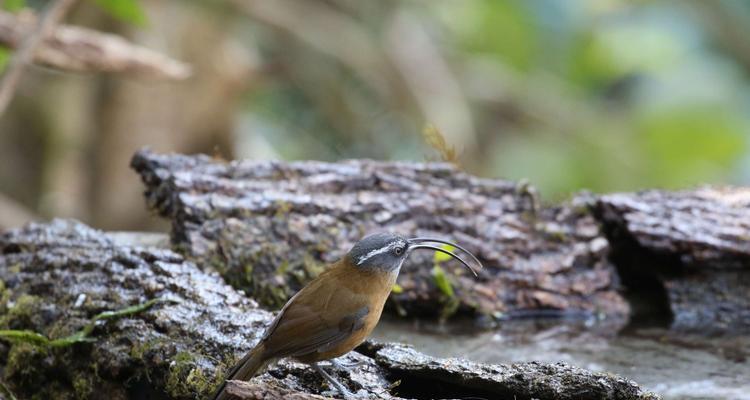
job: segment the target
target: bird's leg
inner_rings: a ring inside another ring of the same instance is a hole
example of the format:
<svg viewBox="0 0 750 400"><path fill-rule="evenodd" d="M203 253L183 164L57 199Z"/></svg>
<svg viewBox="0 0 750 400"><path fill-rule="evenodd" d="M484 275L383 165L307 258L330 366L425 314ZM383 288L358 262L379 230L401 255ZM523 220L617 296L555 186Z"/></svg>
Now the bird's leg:
<svg viewBox="0 0 750 400"><path fill-rule="evenodd" d="M354 396L345 386L329 374L321 367L316 363L312 363L310 366L322 376L333 386L346 398L353 398Z"/></svg>
<svg viewBox="0 0 750 400"><path fill-rule="evenodd" d="M347 372L351 372L350 369L353 368L364 365L367 363L364 361L357 361L349 363L337 360L338 359L330 359L329 361L333 367Z"/></svg>

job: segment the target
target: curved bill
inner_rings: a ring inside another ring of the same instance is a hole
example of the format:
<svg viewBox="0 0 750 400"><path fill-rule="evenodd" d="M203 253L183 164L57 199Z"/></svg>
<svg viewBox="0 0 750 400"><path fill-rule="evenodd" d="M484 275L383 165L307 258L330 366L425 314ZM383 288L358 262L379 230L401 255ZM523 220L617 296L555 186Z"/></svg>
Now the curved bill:
<svg viewBox="0 0 750 400"><path fill-rule="evenodd" d="M427 238L414 238L409 240L410 244L414 243L415 245L410 246L410 249L429 249L446 254L458 260L472 272L477 277L477 271L469 265L469 264L456 254L440 247L424 244L419 244L429 242L446 244L454 247L469 255L472 259L478 265L480 269L483 267L481 262L470 252L464 248L454 243L439 239Z"/></svg>

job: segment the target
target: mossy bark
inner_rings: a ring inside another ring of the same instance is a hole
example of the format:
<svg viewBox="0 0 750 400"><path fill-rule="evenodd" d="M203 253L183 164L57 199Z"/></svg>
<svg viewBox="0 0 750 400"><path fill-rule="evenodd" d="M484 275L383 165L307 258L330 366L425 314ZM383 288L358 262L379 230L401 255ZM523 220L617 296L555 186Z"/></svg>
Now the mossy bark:
<svg viewBox="0 0 750 400"><path fill-rule="evenodd" d="M203 272L194 264L169 250L121 244L106 234L73 221L56 220L49 224L36 224L0 234L0 276L4 306L0 329L31 330L50 339L65 337L85 329L103 312L126 309L118 319L101 320L90 333L91 342L77 342L61 347L52 347L37 343L0 340L0 365L2 379L19 399L205 399L222 380L227 369L260 338L273 316L224 283L218 275ZM350 372L335 372L352 390L384 399L415 398L447 398L458 392L515 398L567 399L573 390L595 395L605 388L623 399L643 399L651 397L634 383L612 375L596 374L563 365L523 364L507 366L487 366L464 361L430 358L400 345L369 344L346 356L347 361L362 363ZM314 371L302 364L283 361L252 381L252 394L242 398L269 398L278 393L298 398L314 398L315 394L337 396ZM167 300L146 308L128 309L152 299ZM509 377L518 382L540 382L533 385L508 385ZM413 386L426 384L430 391L420 394ZM554 386L544 386L552 378Z"/></svg>
<svg viewBox="0 0 750 400"><path fill-rule="evenodd" d="M75 222L58 220L48 225L34 225L0 235L0 277L4 284L0 329L31 330L52 340L66 337L92 326L91 343L76 343L61 347L32 344L17 340L5 344L11 347L2 359L4 379L19 398L138 398L138 393L148 393L156 398L196 398L207 394L217 385L236 354L247 348L272 315L257 308L255 303L226 286L218 276L206 274L177 254L165 249L118 246L104 234ZM102 312L119 310L146 302L152 299L170 300L115 320L91 322ZM101 393L101 387L111 388L108 394Z"/></svg>
<svg viewBox="0 0 750 400"><path fill-rule="evenodd" d="M390 297L389 309L402 315L444 317L450 314L477 315L484 322L519 316L573 316L607 318L611 327L621 326L619 317L632 315L631 305L638 307L636 314L659 314L655 317L679 330L750 331L749 297L750 279L750 188L703 188L673 192L656 190L598 196L582 194L561 205L540 206L535 189L528 184L477 178L446 164L389 162L354 160L335 163L311 162L222 162L203 156L163 155L141 150L131 162L146 185L147 204L172 221L172 240L184 255L216 268L233 286L248 291L266 306L277 307L316 274L318 264L334 261L367 232L389 229L406 235L435 236L456 240L478 255L486 267L477 281L451 262L443 265L455 297L447 297L432 273L434 261L428 254L415 254L402 269L398 291ZM648 320L652 315L635 315Z"/></svg>
<svg viewBox="0 0 750 400"><path fill-rule="evenodd" d="M392 295L388 308L414 316L445 316L446 312L503 318L532 315L602 317L627 317L628 306L619 293L615 271L608 259L608 244L584 202L554 207L540 207L534 189L528 185L499 180L481 179L462 172L449 164L386 162L355 160L338 163L308 162L223 162L204 156L163 155L141 150L131 162L145 183L148 206L172 220L172 242L183 254L217 270L231 284L246 291L268 307L279 307L320 270L320 266L338 259L367 232L393 230L404 235L442 237L461 243L480 258L486 267L477 280L452 261L443 263L456 297L447 299L431 273L434 262L431 253L415 253L403 268L398 282L402 290Z"/></svg>

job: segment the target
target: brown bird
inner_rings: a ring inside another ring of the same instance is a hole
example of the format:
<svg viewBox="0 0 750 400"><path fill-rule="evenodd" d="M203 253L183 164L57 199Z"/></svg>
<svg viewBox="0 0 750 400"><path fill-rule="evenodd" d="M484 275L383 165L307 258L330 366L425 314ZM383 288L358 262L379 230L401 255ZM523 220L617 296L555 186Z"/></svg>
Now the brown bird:
<svg viewBox="0 0 750 400"><path fill-rule="evenodd" d="M268 365L282 358L290 357L309 365L319 373L345 397L353 397L349 390L320 367L317 363L324 360L331 360L347 353L363 342L372 331L379 320L385 302L391 291L403 263L412 251L418 249L429 249L447 254L457 259L476 275L475 271L462 259L451 251L424 243L441 243L450 245L467 253L481 269L481 264L474 255L458 245L440 239L420 238L407 239L392 233L379 233L365 237L360 241L340 260L333 264L291 298L281 310L266 331L258 344L244 356L228 374L227 380L248 380L259 373ZM231 398L225 391L226 381L216 393L213 400L225 400Z"/></svg>

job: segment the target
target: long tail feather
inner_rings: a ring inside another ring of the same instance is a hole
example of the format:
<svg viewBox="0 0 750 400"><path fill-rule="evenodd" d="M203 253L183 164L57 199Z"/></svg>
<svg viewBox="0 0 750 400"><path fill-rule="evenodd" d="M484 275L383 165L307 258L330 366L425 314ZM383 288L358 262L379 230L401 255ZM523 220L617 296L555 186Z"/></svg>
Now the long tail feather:
<svg viewBox="0 0 750 400"><path fill-rule="evenodd" d="M228 400L233 397L226 392L226 380L238 380L247 381L259 373L268 364L268 360L264 356L264 347L262 342L246 354L232 369L227 375L226 379L219 388L213 398L213 400Z"/></svg>

